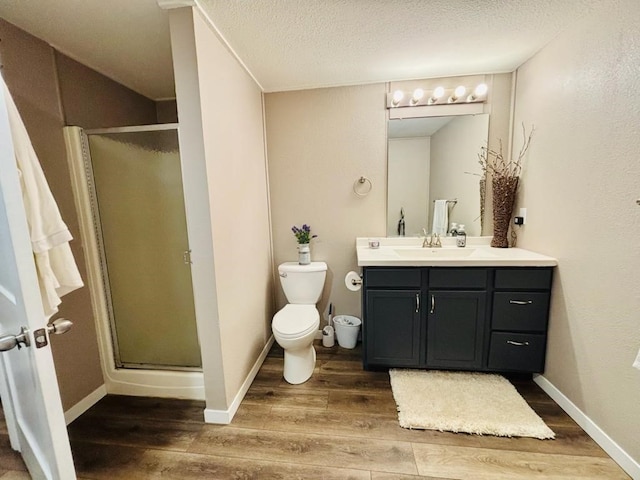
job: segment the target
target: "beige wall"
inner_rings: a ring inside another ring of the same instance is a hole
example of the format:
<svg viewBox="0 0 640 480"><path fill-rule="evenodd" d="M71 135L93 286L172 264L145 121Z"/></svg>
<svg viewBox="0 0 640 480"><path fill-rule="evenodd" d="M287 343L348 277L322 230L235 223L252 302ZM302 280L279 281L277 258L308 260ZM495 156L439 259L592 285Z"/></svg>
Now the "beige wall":
<svg viewBox="0 0 640 480"><path fill-rule="evenodd" d="M271 335L271 319L273 308L273 290L269 208L267 187L262 93L259 87L218 38L207 22L199 15L194 15L194 21L204 136L204 144L211 205L213 240L224 372L228 404L233 400Z"/></svg>
<svg viewBox="0 0 640 480"><path fill-rule="evenodd" d="M156 101L156 107L157 123L178 123L177 104L175 100L163 100L161 101Z"/></svg>
<svg viewBox="0 0 640 480"><path fill-rule="evenodd" d="M155 124L157 118L155 102L129 89L82 64L56 51L56 60L60 92L65 120L65 125L79 126L85 129L135 125Z"/></svg>
<svg viewBox="0 0 640 480"><path fill-rule="evenodd" d="M49 45L0 19L0 56L3 65L2 74L16 102L61 213L74 238L71 247L83 279L87 278L77 218L67 165L66 152L62 130L65 125L65 116L86 127L139 123L153 123L155 116L154 103L89 69L59 54ZM51 345L64 409L68 409L103 384L95 326L88 289L84 287L65 296L59 314L74 321L74 328L69 334L52 337ZM77 97L67 96L64 103L58 91L64 86L72 86ZM91 106L90 110L79 108L82 104Z"/></svg>
<svg viewBox="0 0 640 480"><path fill-rule="evenodd" d="M198 337L200 341L206 404L208 409L225 410L227 406L221 347L217 290L213 252L211 205L208 180L208 166L205 159L203 119L194 29L194 15L191 8L183 8L170 11L170 23L178 115L182 120L179 130L179 138L189 241L192 263L192 276Z"/></svg>
<svg viewBox="0 0 640 480"><path fill-rule="evenodd" d="M294 225L309 224L318 238L311 242L312 261L326 261L329 268L324 294L318 306L322 315L326 314L329 302L333 303L337 314L351 314L360 316L360 293L347 291L343 279L349 270L358 270L355 249L355 237L386 236L386 113L384 99L386 88L384 84L371 85L266 94L266 116L273 239L275 264L297 260L296 242L290 228ZM365 198L353 194L353 183L362 176L369 178L374 186ZM278 308L287 302L278 284Z"/></svg>
<svg viewBox="0 0 640 480"><path fill-rule="evenodd" d="M81 245L77 218L66 160L66 152L62 131L64 125L61 105L58 93L53 48L0 19L0 50L3 66L2 73L19 110L61 213L74 238L71 247L82 277L86 281L86 270ZM66 410L103 384L96 334L88 289L84 287L65 296L59 310L60 316L72 319L75 327L65 336L55 336L50 340L63 406Z"/></svg>
<svg viewBox="0 0 640 480"><path fill-rule="evenodd" d="M271 335L270 323L273 312L273 283L262 98L262 91L224 46L198 10L189 8L172 11L170 15L178 111L181 120L180 137L182 152L190 243L193 249L194 292L199 336L201 341L207 409L224 411L230 407Z"/></svg>
<svg viewBox="0 0 640 480"><path fill-rule="evenodd" d="M607 5L574 28L564 32L517 71L515 125L525 122L536 126L522 181L518 206L527 207L527 224L521 229L519 245L557 257L559 262L554 281L546 371L544 375L633 458L640 463L640 372L631 366L640 346L640 298L638 283L640 268L640 207L635 203L639 196L640 162L637 155L640 150L640 78L637 73L640 62L640 4L635 0L621 0ZM516 147L521 140L520 133L515 130Z"/></svg>

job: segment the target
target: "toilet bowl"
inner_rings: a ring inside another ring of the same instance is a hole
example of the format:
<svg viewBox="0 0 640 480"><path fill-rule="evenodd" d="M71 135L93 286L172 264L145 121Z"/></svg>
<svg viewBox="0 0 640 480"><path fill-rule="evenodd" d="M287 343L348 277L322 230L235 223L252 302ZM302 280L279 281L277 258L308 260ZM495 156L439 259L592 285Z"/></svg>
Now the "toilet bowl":
<svg viewBox="0 0 640 480"><path fill-rule="evenodd" d="M308 380L311 376L315 367L316 354L313 343L315 336L320 324L320 316L315 304L319 298L323 288L326 275L327 265L323 262L312 262L308 265L300 265L294 262L287 262L279 265L278 270L282 287L289 303L275 314L272 323L272 329L276 342L284 349L284 379L290 384L301 384Z"/></svg>
<svg viewBox="0 0 640 480"><path fill-rule="evenodd" d="M315 367L316 353L312 345L320 323L319 313L314 305L300 305L288 304L275 315L272 324L272 330L276 341L284 350L284 371L283 376L288 383L295 384L303 383L310 378Z"/></svg>

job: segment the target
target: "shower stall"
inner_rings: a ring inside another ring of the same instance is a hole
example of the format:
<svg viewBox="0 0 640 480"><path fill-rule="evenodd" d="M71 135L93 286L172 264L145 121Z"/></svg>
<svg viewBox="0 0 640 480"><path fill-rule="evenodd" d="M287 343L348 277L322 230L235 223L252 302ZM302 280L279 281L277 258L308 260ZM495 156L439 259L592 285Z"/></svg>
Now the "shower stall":
<svg viewBox="0 0 640 480"><path fill-rule="evenodd" d="M168 124L89 130L85 131L77 127L65 127L65 138L87 267L88 279L96 322L107 392L111 393L189 398L204 398L200 351L196 328L191 272L191 264L185 212L177 124Z"/></svg>

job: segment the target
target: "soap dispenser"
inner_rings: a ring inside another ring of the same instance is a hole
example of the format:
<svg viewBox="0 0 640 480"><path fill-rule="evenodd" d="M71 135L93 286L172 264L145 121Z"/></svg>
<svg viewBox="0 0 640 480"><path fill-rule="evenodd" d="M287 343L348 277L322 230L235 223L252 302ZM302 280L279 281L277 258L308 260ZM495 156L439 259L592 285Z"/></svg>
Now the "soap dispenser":
<svg viewBox="0 0 640 480"><path fill-rule="evenodd" d="M466 234L465 227L463 224L459 224L458 226L456 239L456 243L457 247L465 247L466 245Z"/></svg>

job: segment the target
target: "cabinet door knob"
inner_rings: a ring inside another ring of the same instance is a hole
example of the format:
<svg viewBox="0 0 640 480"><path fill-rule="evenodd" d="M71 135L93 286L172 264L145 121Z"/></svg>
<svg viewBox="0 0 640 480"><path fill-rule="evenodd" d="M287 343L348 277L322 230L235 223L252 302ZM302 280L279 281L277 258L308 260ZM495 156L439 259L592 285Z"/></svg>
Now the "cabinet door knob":
<svg viewBox="0 0 640 480"><path fill-rule="evenodd" d="M419 295L421 294L416 294L416 308L415 312L418 313L419 311L420 304L420 300Z"/></svg>
<svg viewBox="0 0 640 480"><path fill-rule="evenodd" d="M533 303L533 301L529 300L528 301L514 300L510 300L509 302L510 304L521 305L528 305Z"/></svg>
<svg viewBox="0 0 640 480"><path fill-rule="evenodd" d="M430 313L433 314L434 314L435 310L435 298L433 294L431 296L431 306Z"/></svg>
<svg viewBox="0 0 640 480"><path fill-rule="evenodd" d="M529 342L525 341L526 342L520 342L508 340L507 339L506 343L511 345L518 346L529 346Z"/></svg>

